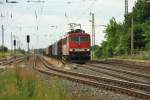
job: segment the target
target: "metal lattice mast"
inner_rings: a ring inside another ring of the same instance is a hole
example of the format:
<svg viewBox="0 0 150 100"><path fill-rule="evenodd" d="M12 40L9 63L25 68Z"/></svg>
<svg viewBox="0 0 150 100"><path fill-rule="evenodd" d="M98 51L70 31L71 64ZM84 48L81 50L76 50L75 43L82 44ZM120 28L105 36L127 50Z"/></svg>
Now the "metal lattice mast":
<svg viewBox="0 0 150 100"><path fill-rule="evenodd" d="M90 14L92 17L93 18L89 21L92 22L92 47L94 48L95 44L95 14L90 12ZM92 60L94 57L94 49L92 51Z"/></svg>
<svg viewBox="0 0 150 100"><path fill-rule="evenodd" d="M128 15L128 0L125 0L125 16Z"/></svg>

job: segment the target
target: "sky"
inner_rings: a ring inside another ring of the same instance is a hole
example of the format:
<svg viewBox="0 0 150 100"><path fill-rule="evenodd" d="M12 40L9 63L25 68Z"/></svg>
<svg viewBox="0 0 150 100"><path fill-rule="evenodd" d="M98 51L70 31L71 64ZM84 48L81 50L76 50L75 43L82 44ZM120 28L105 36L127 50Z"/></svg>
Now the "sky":
<svg viewBox="0 0 150 100"><path fill-rule="evenodd" d="M4 27L5 31L4 30L5 45L10 48L11 46L11 31L13 35L13 39L17 40L19 45L17 45L23 49L26 49L27 47L26 39L26 35L30 35L30 48L44 48L51 44L55 42L64 36L69 29L69 23L77 23L81 24L82 29L86 31L86 33L92 34L91 33L91 24L90 20L91 20L90 12L94 13L95 15L95 22L96 44L100 45L101 42L105 40L104 35L105 37L105 27L100 25L106 25L108 24L110 19L113 17L115 18L117 22L122 22L124 18L124 0L43 0L46 2L27 2L27 0L8 0L11 1L18 1L18 3L16 4L10 4L3 2L6 0L0 0L3 4L0 3L0 24L5 26ZM129 12L131 12L136 0L129 0ZM2 31L0 28L0 44L2 39L1 33L2 35ZM37 1L39 0L35 0L33 1ZM34 0L29 0L32 1ZM38 25L38 30L37 28Z"/></svg>

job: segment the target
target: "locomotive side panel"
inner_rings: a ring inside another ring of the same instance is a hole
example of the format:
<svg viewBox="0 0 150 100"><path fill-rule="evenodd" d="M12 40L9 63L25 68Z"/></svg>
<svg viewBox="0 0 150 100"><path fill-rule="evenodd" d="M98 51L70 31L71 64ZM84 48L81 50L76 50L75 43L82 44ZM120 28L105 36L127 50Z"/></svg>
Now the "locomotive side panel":
<svg viewBox="0 0 150 100"><path fill-rule="evenodd" d="M49 56L49 52L48 48L45 48L44 51L45 55L48 56Z"/></svg>
<svg viewBox="0 0 150 100"><path fill-rule="evenodd" d="M58 41L58 47L57 51L58 53L58 57L61 58L62 56L62 39Z"/></svg>
<svg viewBox="0 0 150 100"><path fill-rule="evenodd" d="M57 57L58 55L58 46L56 41L52 46L52 56Z"/></svg>
<svg viewBox="0 0 150 100"><path fill-rule="evenodd" d="M52 46L51 44L48 48L48 53L49 51L48 56L52 56Z"/></svg>
<svg viewBox="0 0 150 100"><path fill-rule="evenodd" d="M62 55L65 56L69 55L68 44L68 37L67 37L63 39L62 42Z"/></svg>

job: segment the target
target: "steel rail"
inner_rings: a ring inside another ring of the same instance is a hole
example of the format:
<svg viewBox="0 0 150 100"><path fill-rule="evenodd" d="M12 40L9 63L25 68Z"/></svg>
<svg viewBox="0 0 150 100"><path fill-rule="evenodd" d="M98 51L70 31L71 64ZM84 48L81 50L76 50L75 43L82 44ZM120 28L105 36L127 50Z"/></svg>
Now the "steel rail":
<svg viewBox="0 0 150 100"><path fill-rule="evenodd" d="M21 57L15 58L16 57L12 58L6 61L2 62L1 66L2 64L2 66L10 64L14 62L15 60L17 64L18 63L21 62L27 57Z"/></svg>
<svg viewBox="0 0 150 100"><path fill-rule="evenodd" d="M51 69L58 71L63 71L64 73L64 71L70 74L71 72L71 74L74 73L81 76L86 77L87 76L93 79L95 79L99 81L104 81L108 83L110 83L110 82L114 84L117 84L121 86L126 86L124 85L128 86L131 86L133 89L133 87L145 90L150 92L150 85L146 84L132 82L126 81L121 80L113 79L102 77L91 75L78 73L70 71L62 70L61 70L57 68L55 67L57 66L49 65L53 67L49 67L48 63L46 61L42 63L48 68Z"/></svg>
<svg viewBox="0 0 150 100"><path fill-rule="evenodd" d="M82 67L85 68L86 66L86 70L87 69L97 72L106 74L111 76L125 80L133 82L141 83L146 84L148 84L148 82L145 82L135 79L123 76L124 75L119 75L118 73L118 75L115 73L104 71L99 69L104 69L110 71L108 70L110 69L104 68L99 68L101 67L97 68L96 66L96 69L93 65L92 67L88 65L78 65L78 67ZM119 70L117 72L116 69L115 72L120 73L121 73ZM150 79L150 78L148 78L146 75L144 78L146 77L147 79ZM123 74L129 74L127 73L122 73ZM112 71L114 71L114 70L109 70ZM136 76L135 74L134 76ZM141 77L141 76L140 75L140 77Z"/></svg>
<svg viewBox="0 0 150 100"><path fill-rule="evenodd" d="M137 73L135 72L127 71L119 69L110 68L99 65L91 64L85 64L91 66L92 66L96 68L100 68L108 70L117 71L115 72L120 72L128 74L137 76L150 79L150 75Z"/></svg>
<svg viewBox="0 0 150 100"><path fill-rule="evenodd" d="M0 59L0 65L4 63L3 62L13 59L15 57L9 57L11 58L6 58Z"/></svg>
<svg viewBox="0 0 150 100"><path fill-rule="evenodd" d="M136 65L124 63L119 62L121 63L118 62L108 61L90 61L90 63L100 63L108 65L113 65L111 64L116 65L120 67L125 67L134 69L132 68L134 68L142 70L146 70L150 71L150 67L141 65L142 66L138 65ZM131 68L131 66L132 66L132 67Z"/></svg>
<svg viewBox="0 0 150 100"><path fill-rule="evenodd" d="M143 84L136 83L130 82L121 81L117 80L108 79L99 77L97 77L90 75L83 74L69 71L63 70L57 69L59 68L54 68L54 65L53 68L51 64L50 66L46 61L43 60L42 62L46 68L49 68L47 69L52 70L45 73L50 73L61 77L65 77L69 78L69 76L72 75L74 76L73 80L74 79L78 77L77 81L78 80L81 81L86 84L92 85L92 84L94 85L95 83L95 86L102 87L110 90L122 92L126 94L138 97L147 98L149 98L150 100L150 96L149 92L148 92L144 89L147 88L145 89L150 88L150 86ZM139 90L137 89L132 89L128 87L129 88L125 87L122 87L126 85L121 86L117 86L113 84L113 85L108 83L111 81L116 81L113 83L118 83L122 85L123 84L127 84L127 83L131 85L131 84L133 85L137 85L139 87L144 87L142 88L145 90L143 90L140 88ZM108 82L106 85L106 83L102 83L100 82L104 80ZM39 70L39 71L44 72L46 71ZM85 78L86 80L81 79L81 78ZM65 74L70 75L68 76L64 76L67 75ZM65 75L63 75L64 73Z"/></svg>
<svg viewBox="0 0 150 100"><path fill-rule="evenodd" d="M142 82L138 80L132 78L132 79L124 76L122 75L117 75L113 73L105 71L98 69L93 68L88 66L86 66L86 70L87 69L100 73L101 73L115 77L125 81L134 82L138 83L145 84L145 82ZM80 65L80 66L77 67L84 67Z"/></svg>
<svg viewBox="0 0 150 100"><path fill-rule="evenodd" d="M96 82L96 81L92 79L88 79L80 76L67 75L67 73L63 74L65 73L61 73L56 71L51 70L47 71L39 69L35 69L42 73L49 75L57 76L60 77L70 80L77 82L79 82L83 84L94 86L100 88L102 88L106 90L113 91L117 93L124 94L131 96L132 96L145 99L150 99L150 94L145 93L138 91L138 92L135 90L128 89L117 86L107 84L99 83L101 82Z"/></svg>
<svg viewBox="0 0 150 100"><path fill-rule="evenodd" d="M16 64L17 63L19 63L23 61L24 61L25 58L23 57L22 57L15 59L16 58L12 59L10 60L12 61L4 61L6 62L2 65L5 66L3 65L8 65L14 62L14 59ZM8 68L5 67L0 69L0 73L7 71Z"/></svg>

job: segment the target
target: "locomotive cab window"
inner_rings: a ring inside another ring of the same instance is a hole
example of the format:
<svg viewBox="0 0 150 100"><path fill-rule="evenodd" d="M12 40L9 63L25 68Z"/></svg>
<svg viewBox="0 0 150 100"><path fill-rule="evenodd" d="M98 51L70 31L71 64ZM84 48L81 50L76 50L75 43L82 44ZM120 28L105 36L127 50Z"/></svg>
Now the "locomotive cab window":
<svg viewBox="0 0 150 100"><path fill-rule="evenodd" d="M79 42L79 37L75 36L74 37L70 37L70 41L73 42Z"/></svg>
<svg viewBox="0 0 150 100"><path fill-rule="evenodd" d="M80 38L80 42L89 42L91 40L89 39L91 38L87 37L83 36L85 37L81 36Z"/></svg>

